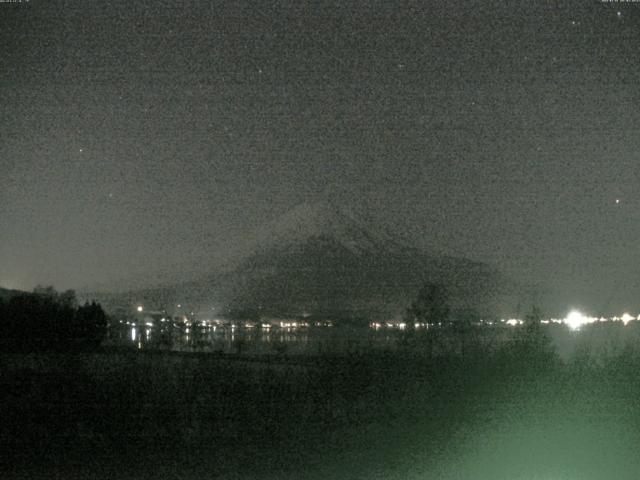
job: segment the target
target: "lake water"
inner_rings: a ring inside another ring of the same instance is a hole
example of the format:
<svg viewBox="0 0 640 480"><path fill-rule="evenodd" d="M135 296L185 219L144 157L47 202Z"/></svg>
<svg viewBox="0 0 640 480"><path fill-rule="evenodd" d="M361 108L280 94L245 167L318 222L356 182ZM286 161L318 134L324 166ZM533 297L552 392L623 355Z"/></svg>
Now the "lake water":
<svg viewBox="0 0 640 480"><path fill-rule="evenodd" d="M307 354L328 354L397 349L403 338L403 332L396 329L378 330L366 327L324 326L314 326L291 328L272 327L267 329L258 327L249 328L242 326L232 327L228 325L184 328L171 325L166 326L128 325L124 324L111 329L110 343L118 345L126 345L141 349L169 349L174 351L246 354L250 355Z"/></svg>
<svg viewBox="0 0 640 480"><path fill-rule="evenodd" d="M259 355L312 355L409 350L423 350L429 346L431 352L455 351L461 348L460 338L438 328L428 331L407 332L396 328L381 328L334 326L281 327L275 326L269 328L222 325L187 327L168 324L158 326L123 323L113 326L110 330L109 344L144 349L166 349L175 351ZM630 346L640 347L640 322L632 322L627 325L613 322L586 326L575 332L563 325L556 325L544 327L553 345L562 358L568 359L577 351L586 351L598 357L615 355ZM475 329L467 339L493 349L513 337L521 327L481 328Z"/></svg>

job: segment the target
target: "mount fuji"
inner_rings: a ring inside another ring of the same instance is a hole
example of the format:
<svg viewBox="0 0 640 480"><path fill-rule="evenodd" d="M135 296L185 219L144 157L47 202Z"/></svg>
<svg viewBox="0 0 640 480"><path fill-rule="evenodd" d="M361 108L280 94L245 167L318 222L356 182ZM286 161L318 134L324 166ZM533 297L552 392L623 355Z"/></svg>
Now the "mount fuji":
<svg viewBox="0 0 640 480"><path fill-rule="evenodd" d="M238 316L308 316L338 319L371 318L391 318L401 316L424 282L437 282L447 286L454 311L471 309L483 316L494 316L500 311L504 279L498 271L483 263L457 257L432 254L414 247L383 229L372 227L373 223L347 209L329 202L303 203L274 221L261 226L251 237L251 249L233 267L182 283L127 294L129 302L147 302L163 309L179 303L191 305L195 309L214 309L219 313Z"/></svg>

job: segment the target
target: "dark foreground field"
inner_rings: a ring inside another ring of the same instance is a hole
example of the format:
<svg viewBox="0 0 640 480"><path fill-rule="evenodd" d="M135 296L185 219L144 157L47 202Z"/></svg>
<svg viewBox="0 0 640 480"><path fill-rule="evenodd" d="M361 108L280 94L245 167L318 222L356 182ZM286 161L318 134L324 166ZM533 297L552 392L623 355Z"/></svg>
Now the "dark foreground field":
<svg viewBox="0 0 640 480"><path fill-rule="evenodd" d="M0 425L1 478L67 478L100 479L141 478L183 479L218 478L315 479L637 479L640 466L640 350L628 349L598 362L582 351L569 361L561 361L546 347L514 342L492 352L479 350L430 358L399 353L252 362L205 355L179 355L167 353L109 352L74 354L6 354L1 356Z"/></svg>

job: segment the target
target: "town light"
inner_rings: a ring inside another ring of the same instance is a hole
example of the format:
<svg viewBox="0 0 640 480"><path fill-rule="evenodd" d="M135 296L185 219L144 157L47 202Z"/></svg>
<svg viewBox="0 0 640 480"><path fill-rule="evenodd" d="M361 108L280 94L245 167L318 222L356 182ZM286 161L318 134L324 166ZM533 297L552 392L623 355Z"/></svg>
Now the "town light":
<svg viewBox="0 0 640 480"><path fill-rule="evenodd" d="M137 306L137 310L138 312L142 312L143 311L143 307L144 306L141 305Z"/></svg>
<svg viewBox="0 0 640 480"><path fill-rule="evenodd" d="M583 324L587 323L587 319L583 314L578 311L573 310L566 316L565 322L572 330L576 330L580 328Z"/></svg>

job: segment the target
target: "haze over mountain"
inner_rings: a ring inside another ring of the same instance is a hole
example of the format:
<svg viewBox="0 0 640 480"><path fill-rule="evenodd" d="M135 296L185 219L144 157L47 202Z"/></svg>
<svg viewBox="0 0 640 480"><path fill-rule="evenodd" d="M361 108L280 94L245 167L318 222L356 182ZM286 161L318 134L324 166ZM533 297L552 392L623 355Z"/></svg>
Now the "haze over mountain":
<svg viewBox="0 0 640 480"><path fill-rule="evenodd" d="M327 201L312 203L303 203L277 219L258 228L251 237L249 252L232 265L193 280L111 296L102 296L102 300L109 304L132 305L141 302L155 308L173 309L179 304L194 310L213 312L223 315L256 316L326 316L334 318L390 318L400 316L424 282L437 282L447 286L454 310L458 312L471 310L482 316L500 315L512 309L508 283L498 271L483 263L451 256L438 255L418 249L382 229L376 228L362 216Z"/></svg>

